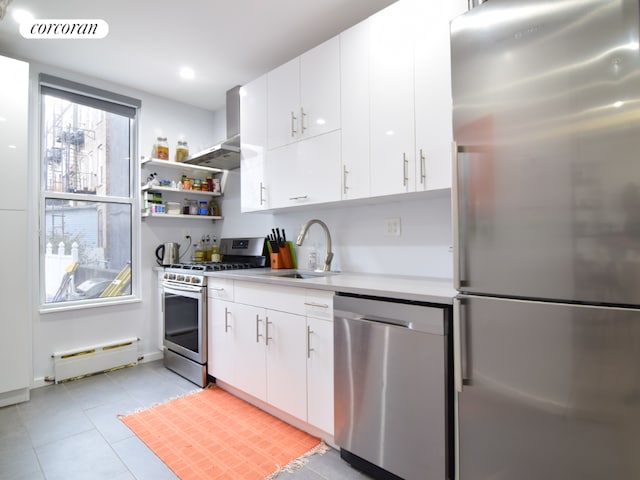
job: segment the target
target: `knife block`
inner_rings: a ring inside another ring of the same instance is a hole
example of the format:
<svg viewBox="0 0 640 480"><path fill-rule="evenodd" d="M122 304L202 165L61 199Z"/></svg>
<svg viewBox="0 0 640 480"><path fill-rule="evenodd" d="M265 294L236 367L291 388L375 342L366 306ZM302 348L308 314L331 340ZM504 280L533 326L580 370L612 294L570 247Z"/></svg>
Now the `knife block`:
<svg viewBox="0 0 640 480"><path fill-rule="evenodd" d="M290 269L295 268L295 263L293 259L293 247L291 242L287 242L284 246L280 247L277 253L271 252L270 256L271 268L274 269Z"/></svg>

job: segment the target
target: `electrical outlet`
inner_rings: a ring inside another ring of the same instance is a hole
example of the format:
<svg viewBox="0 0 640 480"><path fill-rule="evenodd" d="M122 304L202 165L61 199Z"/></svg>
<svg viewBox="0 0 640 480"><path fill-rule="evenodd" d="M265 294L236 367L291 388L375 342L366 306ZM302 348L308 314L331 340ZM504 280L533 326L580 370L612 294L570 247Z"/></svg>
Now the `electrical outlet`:
<svg viewBox="0 0 640 480"><path fill-rule="evenodd" d="M186 239L191 239L191 236L189 231L185 230L184 232L183 230L183 238Z"/></svg>
<svg viewBox="0 0 640 480"><path fill-rule="evenodd" d="M401 236L401 217L393 217L391 218L385 218L385 236Z"/></svg>

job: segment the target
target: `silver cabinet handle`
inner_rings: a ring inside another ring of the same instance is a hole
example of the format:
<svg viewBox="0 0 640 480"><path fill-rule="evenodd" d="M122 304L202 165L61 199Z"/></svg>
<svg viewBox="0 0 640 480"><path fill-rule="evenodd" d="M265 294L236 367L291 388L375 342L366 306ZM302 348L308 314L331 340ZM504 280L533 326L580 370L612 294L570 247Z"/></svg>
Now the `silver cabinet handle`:
<svg viewBox="0 0 640 480"><path fill-rule="evenodd" d="M265 188L262 181L261 183L260 181L259 203L260 201L259 205L262 206L264 202L263 191L264 193Z"/></svg>
<svg viewBox="0 0 640 480"><path fill-rule="evenodd" d="M301 117L300 122L301 130L301 134L305 134L304 133L307 128L305 126L305 122L304 122L306 114L304 111L303 107L300 108Z"/></svg>
<svg viewBox="0 0 640 480"><path fill-rule="evenodd" d="M269 320L267 315L266 320L265 345L268 346L269 344L269 340L273 340L273 337L270 337L269 334L269 325L271 325L274 323L269 321Z"/></svg>
<svg viewBox="0 0 640 480"><path fill-rule="evenodd" d="M231 328L231 327L228 323L228 309L229 308L225 307L224 320L224 332L227 333L229 328Z"/></svg>
<svg viewBox="0 0 640 480"><path fill-rule="evenodd" d="M295 129L295 120L296 122L297 118L292 110L291 115L291 130L290 128L292 138L296 136L297 132Z"/></svg>
<svg viewBox="0 0 640 480"><path fill-rule="evenodd" d="M420 158L420 184L424 184L426 180L426 158L422 149L419 150Z"/></svg>
<svg viewBox="0 0 640 480"><path fill-rule="evenodd" d="M349 173L346 166L343 165L343 194L347 195L347 191L349 187L347 185L347 174Z"/></svg>
<svg viewBox="0 0 640 480"><path fill-rule="evenodd" d="M300 200L307 199L308 197L308 195L301 195L303 196L299 196L289 197L289 200Z"/></svg>
<svg viewBox="0 0 640 480"><path fill-rule="evenodd" d="M256 343L259 343L259 338L263 336L259 333L259 323L263 321L259 319L259 315L257 313L256 315Z"/></svg>
<svg viewBox="0 0 640 480"><path fill-rule="evenodd" d="M459 217L459 202L458 181L459 177L458 172L458 150L456 142L452 142L452 149L451 153L452 157L452 190L451 194L452 210L452 230L453 252L453 285L455 289L460 289L461 285L460 254L459 248L460 244L460 232L458 227Z"/></svg>
<svg viewBox="0 0 640 480"><path fill-rule="evenodd" d="M311 302L305 302L304 305L314 307L325 308L329 308L329 305L327 304L322 304Z"/></svg>
<svg viewBox="0 0 640 480"><path fill-rule="evenodd" d="M310 359L311 357L311 352L315 350L311 347L311 334L314 333L311 329L307 324L307 358Z"/></svg>
<svg viewBox="0 0 640 480"><path fill-rule="evenodd" d="M208 289L216 291L223 291L226 290L222 287L213 287L209 286Z"/></svg>
<svg viewBox="0 0 640 480"><path fill-rule="evenodd" d="M403 152L403 186L407 187L408 183L408 160L405 152Z"/></svg>

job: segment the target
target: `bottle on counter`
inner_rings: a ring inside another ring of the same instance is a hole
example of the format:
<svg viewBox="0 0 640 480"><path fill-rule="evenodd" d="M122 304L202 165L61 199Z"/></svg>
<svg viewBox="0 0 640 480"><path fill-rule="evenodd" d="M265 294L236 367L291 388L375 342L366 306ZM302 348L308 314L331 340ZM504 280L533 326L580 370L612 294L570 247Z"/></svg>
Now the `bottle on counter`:
<svg viewBox="0 0 640 480"><path fill-rule="evenodd" d="M188 145L186 140L178 140L175 155L175 161L177 162L181 162L186 158L189 156L189 150Z"/></svg>
<svg viewBox="0 0 640 480"><path fill-rule="evenodd" d="M156 145L154 149L156 158L164 160L169 160L169 148L168 143L166 137L157 137Z"/></svg>
<svg viewBox="0 0 640 480"><path fill-rule="evenodd" d="M205 261L205 251L203 247L203 242L199 240L195 247L194 254L194 260L196 263Z"/></svg>
<svg viewBox="0 0 640 480"><path fill-rule="evenodd" d="M219 248L217 243L217 239L214 235L212 242L211 251L211 261L214 262L220 262L221 260L221 256L219 252Z"/></svg>

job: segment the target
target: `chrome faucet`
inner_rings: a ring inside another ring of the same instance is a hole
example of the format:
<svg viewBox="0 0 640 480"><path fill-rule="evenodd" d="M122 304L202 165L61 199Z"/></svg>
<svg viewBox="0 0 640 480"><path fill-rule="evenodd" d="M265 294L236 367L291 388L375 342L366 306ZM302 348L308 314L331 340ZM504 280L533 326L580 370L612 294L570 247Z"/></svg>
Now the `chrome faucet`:
<svg viewBox="0 0 640 480"><path fill-rule="evenodd" d="M326 241L327 252L325 258L323 271L327 272L330 271L331 264L333 257L331 238L329 230L327 226L323 221L316 219L311 219L304 224L301 229L296 241L296 246L301 246L303 242L308 230L312 224L316 223L322 227L325 233Z"/></svg>

